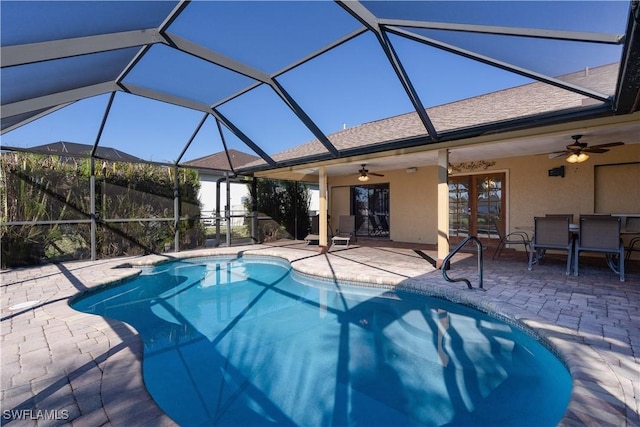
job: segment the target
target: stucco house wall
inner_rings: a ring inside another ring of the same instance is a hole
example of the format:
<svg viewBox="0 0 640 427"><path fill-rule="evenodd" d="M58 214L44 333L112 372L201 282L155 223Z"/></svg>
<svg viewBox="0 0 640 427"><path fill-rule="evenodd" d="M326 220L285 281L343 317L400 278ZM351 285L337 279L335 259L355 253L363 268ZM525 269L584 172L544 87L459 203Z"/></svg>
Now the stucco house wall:
<svg viewBox="0 0 640 427"><path fill-rule="evenodd" d="M607 153L591 155L589 160L580 164L570 164L564 161L564 158L550 159L546 156L524 157L504 159L497 162L495 167L505 167L509 169L509 216L511 228L521 225L532 225L534 216L543 216L547 213L572 213L576 221L580 214L588 214L595 213L595 173L596 165L610 165L640 162L640 145L634 144L614 148ZM596 212L600 213L631 213L640 214L640 165L634 170L637 175L637 186L628 188L621 188L627 201L628 212ZM565 177L548 177L548 169L565 165Z"/></svg>
<svg viewBox="0 0 640 427"><path fill-rule="evenodd" d="M485 172L505 172L507 183L506 215L508 232L516 231L516 227L533 227L533 218L548 213L573 213L576 221L580 214L595 214L595 165L610 165L640 162L640 143L613 148L607 153L591 155L589 161L579 164L570 164L564 161L564 157L550 159L545 155L495 159L495 165L488 168ZM389 183L390 193L390 239L403 242L437 244L437 168L432 166L418 168L415 173L408 174L405 170L380 171L385 177L372 177L366 184ZM339 187L340 191L331 195L329 209L332 225L335 229L340 214L344 214L344 207L349 205L349 192L343 190L348 186L358 185L357 176L329 176L329 188ZM608 212L640 215L640 164L633 171L639 175L629 179L639 184L628 188L621 188L621 197L625 197L629 212ZM565 166L565 177L548 177L548 169Z"/></svg>
<svg viewBox="0 0 640 427"><path fill-rule="evenodd" d="M435 243L437 220L437 194L435 193L436 167L423 167L408 175L404 169L400 170L384 171L384 177L371 176L367 184L389 183L390 195L390 212L389 219L390 239L395 241L425 243ZM348 187L362 184L357 179L357 175L329 177L329 185L331 193L329 210L331 225L334 230L338 227L339 215L344 215L349 213L350 204ZM332 190L335 186L337 191Z"/></svg>

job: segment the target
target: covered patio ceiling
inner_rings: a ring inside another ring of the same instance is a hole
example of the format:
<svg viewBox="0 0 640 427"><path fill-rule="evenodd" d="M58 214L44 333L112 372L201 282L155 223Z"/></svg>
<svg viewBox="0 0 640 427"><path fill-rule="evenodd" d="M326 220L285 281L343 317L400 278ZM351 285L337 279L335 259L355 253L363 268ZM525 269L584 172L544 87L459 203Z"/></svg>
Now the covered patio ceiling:
<svg viewBox="0 0 640 427"><path fill-rule="evenodd" d="M573 134L583 134L590 145L615 141L640 143L637 115L640 93L640 45L638 0L614 2L433 2L429 1L213 2L126 1L116 2L1 2L2 150L24 150L59 140L92 145L91 155L98 158L98 147L110 147L156 163L177 164L230 148L257 154L262 160L236 172L266 174L315 174L318 166L326 165L328 174L354 174L360 162L372 169L395 169L436 164L436 148L451 148L451 162L458 162L521 155L540 155L565 148ZM524 107L499 116L489 104L478 117L444 108L510 90L518 98L509 100ZM383 123L389 125L373 133L375 140L349 140L350 131ZM609 84L581 77L604 67L615 71ZM405 120L397 126L389 119ZM387 128L403 131L386 134ZM297 149L306 144L313 150Z"/></svg>

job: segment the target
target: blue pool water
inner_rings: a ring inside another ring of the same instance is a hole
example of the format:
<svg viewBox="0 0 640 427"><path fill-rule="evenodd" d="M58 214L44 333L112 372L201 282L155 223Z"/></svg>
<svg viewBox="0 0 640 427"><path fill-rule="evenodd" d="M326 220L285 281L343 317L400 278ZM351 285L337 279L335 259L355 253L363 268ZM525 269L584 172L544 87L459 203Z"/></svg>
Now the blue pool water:
<svg viewBox="0 0 640 427"><path fill-rule="evenodd" d="M545 347L517 328L467 307L420 295L351 286L312 280L292 272L289 264L275 259L246 257L238 259L209 258L176 262L151 268L133 280L79 296L72 304L75 309L125 321L138 331L144 343L143 374L146 387L162 409L182 426L218 425L251 426L290 425L327 426L554 426L563 417L571 390L571 379L565 367Z"/></svg>

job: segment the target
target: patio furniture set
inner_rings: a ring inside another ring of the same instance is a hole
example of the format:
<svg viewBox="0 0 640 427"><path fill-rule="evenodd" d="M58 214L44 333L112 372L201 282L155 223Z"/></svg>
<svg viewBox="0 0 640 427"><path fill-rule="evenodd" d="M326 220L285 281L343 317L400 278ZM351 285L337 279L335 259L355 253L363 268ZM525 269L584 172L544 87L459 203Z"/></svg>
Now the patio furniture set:
<svg viewBox="0 0 640 427"><path fill-rule="evenodd" d="M528 270L532 270L534 264L540 264L547 250L567 251L566 275L579 275L579 257L582 252L605 254L607 265L620 277L620 281L624 281L625 267L634 251L640 251L640 224L635 224L636 219L640 223L640 217L609 215L580 215L578 224L573 224L573 214L547 214L545 217L534 217L534 230L532 239L525 231L516 231L500 237L500 241L493 257L499 256L503 248L507 245L523 245L528 254ZM624 235L638 235L630 240L625 248Z"/></svg>

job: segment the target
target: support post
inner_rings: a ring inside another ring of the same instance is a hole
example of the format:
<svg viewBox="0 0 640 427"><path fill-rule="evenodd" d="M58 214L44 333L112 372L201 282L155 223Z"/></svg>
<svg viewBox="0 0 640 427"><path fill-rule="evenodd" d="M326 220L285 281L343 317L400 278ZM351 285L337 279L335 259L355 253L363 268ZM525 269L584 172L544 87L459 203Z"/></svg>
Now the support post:
<svg viewBox="0 0 640 427"><path fill-rule="evenodd" d="M294 181L295 188L294 209L294 240L298 240L298 204L300 203L299 194L299 185L298 181Z"/></svg>
<svg viewBox="0 0 640 427"><path fill-rule="evenodd" d="M442 263L449 253L450 249L449 242L449 232L450 228L449 219L449 196L448 175L449 153L447 149L438 150L437 191L437 226L438 230L437 241L437 259L436 268L442 268Z"/></svg>
<svg viewBox="0 0 640 427"><path fill-rule="evenodd" d="M216 241L216 245L217 247L220 243L220 200L220 196L221 180L224 178L220 178L216 180L216 202L215 219Z"/></svg>
<svg viewBox="0 0 640 427"><path fill-rule="evenodd" d="M325 167L320 167L319 172L319 246L322 248L328 248L328 214L327 207L328 209L327 198L327 179Z"/></svg>
<svg viewBox="0 0 640 427"><path fill-rule="evenodd" d="M230 186L229 173L225 172L226 196L225 216L227 225L226 233L226 237L227 247L231 247L231 229L232 225L231 222L230 199L231 201L230 192Z"/></svg>
<svg viewBox="0 0 640 427"><path fill-rule="evenodd" d="M253 177L251 185L252 191L251 212L252 210L251 223L251 233L252 239L254 243L262 243L259 241L258 222L258 211L257 188L257 178Z"/></svg>
<svg viewBox="0 0 640 427"><path fill-rule="evenodd" d="M179 170L177 166L174 166L174 251L179 253L180 249L180 241L179 227L180 211L179 188Z"/></svg>
<svg viewBox="0 0 640 427"><path fill-rule="evenodd" d="M95 199L96 195L95 186L95 158L91 156L90 163L90 217L91 221L90 228L91 260L94 261L97 259L97 242L96 235L97 231L96 214L96 203Z"/></svg>

